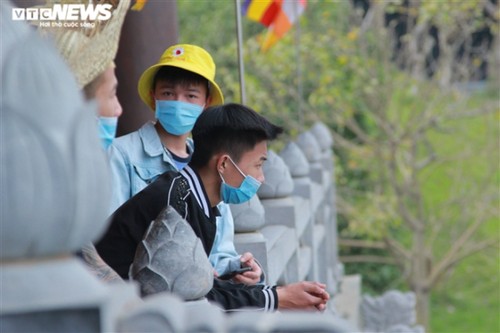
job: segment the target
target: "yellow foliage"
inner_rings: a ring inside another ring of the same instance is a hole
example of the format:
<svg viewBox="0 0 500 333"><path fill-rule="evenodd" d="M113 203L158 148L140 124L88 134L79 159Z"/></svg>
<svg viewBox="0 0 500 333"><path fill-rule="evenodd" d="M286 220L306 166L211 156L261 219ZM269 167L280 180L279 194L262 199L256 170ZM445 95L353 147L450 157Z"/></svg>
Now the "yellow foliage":
<svg viewBox="0 0 500 333"><path fill-rule="evenodd" d="M356 41L358 38L358 30L357 28L352 30L347 34L347 39L351 41Z"/></svg>
<svg viewBox="0 0 500 333"><path fill-rule="evenodd" d="M342 55L338 57L338 62L340 65L344 65L347 64L348 60L348 57L344 55Z"/></svg>

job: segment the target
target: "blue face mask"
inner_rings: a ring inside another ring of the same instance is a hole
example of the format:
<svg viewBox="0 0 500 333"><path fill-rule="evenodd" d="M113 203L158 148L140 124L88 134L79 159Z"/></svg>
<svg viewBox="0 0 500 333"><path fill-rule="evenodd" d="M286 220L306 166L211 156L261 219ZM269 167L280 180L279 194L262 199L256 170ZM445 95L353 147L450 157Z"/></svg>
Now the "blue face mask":
<svg viewBox="0 0 500 333"><path fill-rule="evenodd" d="M219 174L222 180L221 188L220 193L222 201L229 204L238 204L243 203L251 199L257 192L262 183L253 177L249 175L245 175L233 161L229 156L229 159L236 168L244 178L244 179L240 186L236 188L227 184L224 179L220 173Z"/></svg>
<svg viewBox="0 0 500 333"><path fill-rule="evenodd" d="M164 129L169 133L175 135L182 135L191 131L197 119L203 110L203 106L179 101L156 100L156 117Z"/></svg>
<svg viewBox="0 0 500 333"><path fill-rule="evenodd" d="M118 117L103 117L99 116L98 119L98 126L99 138L101 139L101 143L104 149L107 149L112 142L115 137L117 128Z"/></svg>

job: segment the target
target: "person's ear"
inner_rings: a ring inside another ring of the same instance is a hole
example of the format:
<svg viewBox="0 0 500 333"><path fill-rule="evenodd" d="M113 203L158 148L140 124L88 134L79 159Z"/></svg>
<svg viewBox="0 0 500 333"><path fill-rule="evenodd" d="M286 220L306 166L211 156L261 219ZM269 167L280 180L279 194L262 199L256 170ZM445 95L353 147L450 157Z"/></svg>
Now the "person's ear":
<svg viewBox="0 0 500 333"><path fill-rule="evenodd" d="M228 159L227 155L223 154L217 158L216 168L217 166L217 171L222 174L223 174L226 168L227 164L227 159Z"/></svg>
<svg viewBox="0 0 500 333"><path fill-rule="evenodd" d="M211 104L212 99L211 96L208 96L205 103L204 109L208 108Z"/></svg>

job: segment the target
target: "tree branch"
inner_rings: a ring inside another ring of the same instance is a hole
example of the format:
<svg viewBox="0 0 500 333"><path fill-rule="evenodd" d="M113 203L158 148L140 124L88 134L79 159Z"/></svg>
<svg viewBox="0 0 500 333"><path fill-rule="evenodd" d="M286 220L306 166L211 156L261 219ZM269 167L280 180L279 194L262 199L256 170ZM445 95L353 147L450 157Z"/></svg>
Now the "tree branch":
<svg viewBox="0 0 500 333"><path fill-rule="evenodd" d="M398 174L398 169L396 165L395 150L394 146L390 154L392 155L388 164L390 170L393 176L388 178L391 185L396 193L397 204L398 210L406 224L407 222L413 231L419 230L423 227L421 222L416 219L410 212L403 201L403 199L409 191L404 191L401 185L397 183L396 178Z"/></svg>
<svg viewBox="0 0 500 333"><path fill-rule="evenodd" d="M499 240L495 238L496 239L491 239L480 242L472 245L466 249L462 250L460 254L456 256L454 260L451 262L449 267L451 267L455 265L459 262L468 257L484 250L491 247L499 247Z"/></svg>
<svg viewBox="0 0 500 333"><path fill-rule="evenodd" d="M351 142L350 140L346 140L343 136L339 134L334 131L332 131L332 136L334 140L336 146L351 150L357 150L361 149L361 146Z"/></svg>
<svg viewBox="0 0 500 333"><path fill-rule="evenodd" d="M499 15L498 10L499 12L499 9L497 5L496 5L492 2L487 0L483 2L485 11L489 16L495 19L498 19Z"/></svg>
<svg viewBox="0 0 500 333"><path fill-rule="evenodd" d="M372 141L372 140L368 134L358 125L356 121L354 121L353 117L349 117L346 122L346 127L350 129L357 137L359 139L364 143L369 145Z"/></svg>
<svg viewBox="0 0 500 333"><path fill-rule="evenodd" d="M387 247L383 242L369 241L365 240L349 239L339 239L338 242L339 246L352 247L368 248L377 249L387 249Z"/></svg>
<svg viewBox="0 0 500 333"><path fill-rule="evenodd" d="M385 236L384 241L385 243L387 248L396 256L398 261L401 262L402 266L403 264L411 259L411 255L410 254L400 243L393 239Z"/></svg>
<svg viewBox="0 0 500 333"><path fill-rule="evenodd" d="M457 258L460 256L461 250L476 231L479 227L479 226L485 222L485 219L479 217L474 223L469 226L459 238L452 246L447 252L444 257L440 260L438 264L433 267L427 279L426 284L429 287L434 285L439 277L449 268L452 263L457 262Z"/></svg>
<svg viewBox="0 0 500 333"><path fill-rule="evenodd" d="M343 263L372 263L389 264L393 265L397 262L393 259L395 258L379 256L371 255L353 255L351 256L339 256L339 260Z"/></svg>
<svg viewBox="0 0 500 333"><path fill-rule="evenodd" d="M435 285L446 272L448 270L457 264L461 261L468 257L484 250L490 247L494 247L494 246L498 247L499 239L489 239L491 240L484 241L473 245L467 249L462 251L454 257L454 259L449 261L443 269L436 275L432 277L432 280L427 280L427 284L431 289Z"/></svg>

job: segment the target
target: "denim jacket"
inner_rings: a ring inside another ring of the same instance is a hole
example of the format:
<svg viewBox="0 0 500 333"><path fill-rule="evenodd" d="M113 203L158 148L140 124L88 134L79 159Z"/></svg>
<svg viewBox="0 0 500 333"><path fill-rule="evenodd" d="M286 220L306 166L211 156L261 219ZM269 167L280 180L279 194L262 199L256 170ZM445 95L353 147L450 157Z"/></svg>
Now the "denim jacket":
<svg viewBox="0 0 500 333"><path fill-rule="evenodd" d="M165 150L155 129L153 122L148 122L138 130L129 134L115 139L108 149L108 155L112 172L113 182L112 197L110 211L112 213L127 200L139 192L163 173L170 170L177 170L171 154ZM217 226L216 237L209 258L213 266L220 275L240 266L239 256L234 247L234 221L229 206L221 202L217 207L221 213L216 222ZM188 139L187 144L189 152L191 155L194 149L192 140Z"/></svg>

